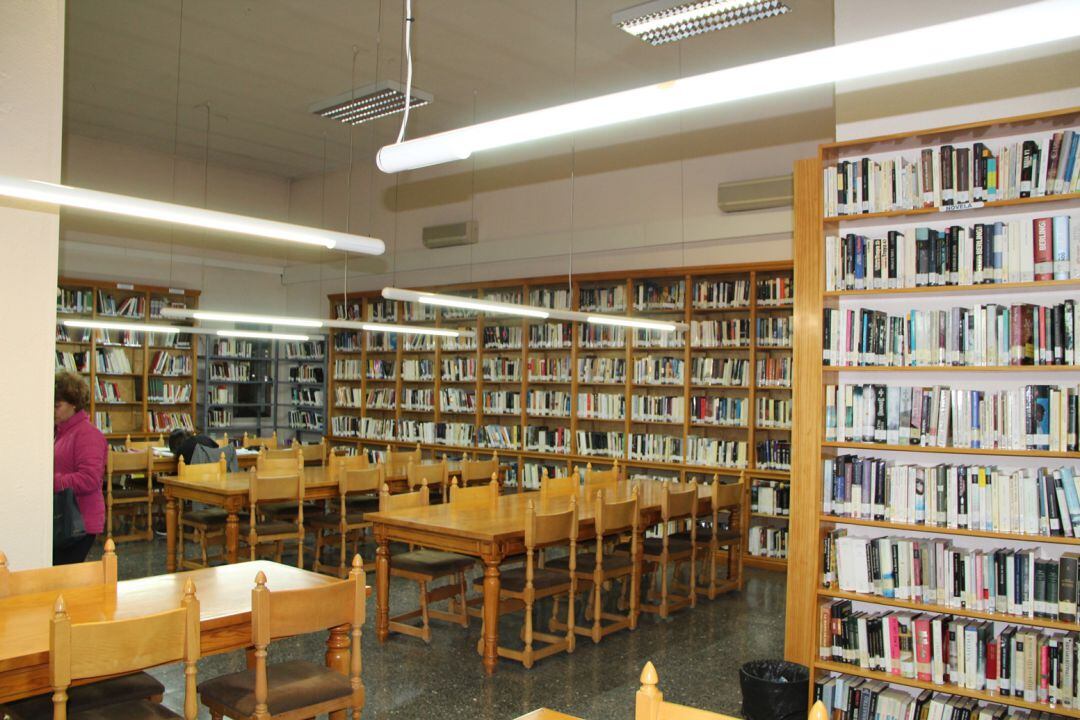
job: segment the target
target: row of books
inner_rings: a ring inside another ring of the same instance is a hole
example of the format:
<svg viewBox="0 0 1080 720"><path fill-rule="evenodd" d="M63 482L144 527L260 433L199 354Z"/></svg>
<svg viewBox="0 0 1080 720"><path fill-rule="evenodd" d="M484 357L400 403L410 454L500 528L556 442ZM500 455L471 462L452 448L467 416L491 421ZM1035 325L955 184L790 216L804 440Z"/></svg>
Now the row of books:
<svg viewBox="0 0 1080 720"><path fill-rule="evenodd" d="M359 353L362 349L360 342L360 333L356 331L341 331L339 330L334 332L333 337L334 348L335 352L344 353Z"/></svg>
<svg viewBox="0 0 1080 720"><path fill-rule="evenodd" d="M96 372L100 374L130 374L133 372L131 363L128 354L119 348L99 348L95 350L96 368Z"/></svg>
<svg viewBox="0 0 1080 720"><path fill-rule="evenodd" d="M507 289L503 290L482 290L482 299L490 302L512 304L522 304L522 293L514 289Z"/></svg>
<svg viewBox="0 0 1080 720"><path fill-rule="evenodd" d="M750 318L729 318L721 320L692 320L690 324L690 334L692 347L705 348L736 348L749 347L751 334Z"/></svg>
<svg viewBox="0 0 1080 720"><path fill-rule="evenodd" d="M918 226L908 236L898 231L888 231L885 237L869 237L852 233L826 237L826 290L890 289L1070 279L1080 277L1080 228L1068 214L1025 221L1016 220L974 224L970 226L952 225L939 229Z"/></svg>
<svg viewBox="0 0 1080 720"><path fill-rule="evenodd" d="M1039 558L1039 549L998 548L994 549L956 547L951 541L931 538L888 537L868 538L850 536L839 530L828 534L823 583L840 591L992 614L1075 622L1077 617L1079 553L1066 553L1056 559Z"/></svg>
<svg viewBox="0 0 1080 720"><path fill-rule="evenodd" d="M779 315L770 315L763 317L758 317L756 323L756 334L755 343L759 346L789 348L792 342L794 322L791 317Z"/></svg>
<svg viewBox="0 0 1080 720"><path fill-rule="evenodd" d="M529 357L527 362L528 378L531 381L564 382L569 383L571 378L571 365L569 357L539 356L541 357ZM585 358L579 358L579 363Z"/></svg>
<svg viewBox="0 0 1080 720"><path fill-rule="evenodd" d="M459 388L444 388L440 389L440 407L443 412L465 413L470 414L475 413L476 407L476 397L474 391L469 391Z"/></svg>
<svg viewBox="0 0 1080 720"><path fill-rule="evenodd" d="M579 393L577 397L577 418L584 419L622 420L625 418L626 404L625 394L619 393L604 393Z"/></svg>
<svg viewBox="0 0 1080 720"><path fill-rule="evenodd" d="M193 370L192 358L187 354L180 354L161 351L155 353L151 361L149 372L154 375L169 376L188 376L192 374Z"/></svg>
<svg viewBox="0 0 1080 720"><path fill-rule="evenodd" d="M396 361L388 360L377 358L368 358L366 364L365 376L367 379L382 380L394 380L396 376Z"/></svg>
<svg viewBox="0 0 1080 720"><path fill-rule="evenodd" d="M570 452L570 445L571 433L568 427L526 426L525 431L525 447L526 451L566 454Z"/></svg>
<svg viewBox="0 0 1080 720"><path fill-rule="evenodd" d="M89 373L90 369L89 364L89 351L78 351L76 352L55 350L55 368L57 371L62 370L75 373Z"/></svg>
<svg viewBox="0 0 1080 720"><path fill-rule="evenodd" d="M579 310L593 312L606 312L610 313L626 311L626 288L622 284L606 287L582 287L579 291Z"/></svg>
<svg viewBox="0 0 1080 720"><path fill-rule="evenodd" d="M1080 306L1072 299L1053 305L1016 304L1006 305L992 303L966 308L912 310L896 315L870 309L824 309L823 363L835 366L881 365L886 366L1019 366L1074 365L1077 358L1077 329L1080 325Z"/></svg>
<svg viewBox="0 0 1080 720"><path fill-rule="evenodd" d="M566 322L535 324L529 326L529 347L540 349L555 349L571 347L573 342L573 324Z"/></svg>
<svg viewBox="0 0 1080 720"><path fill-rule="evenodd" d="M411 388L407 387L402 389L401 398L401 409L408 411L434 411L434 390L430 388Z"/></svg>
<svg viewBox="0 0 1080 720"><path fill-rule="evenodd" d="M578 358L578 374L579 382L586 383L609 384L624 384L626 379L627 362L625 358L616 358L600 356L586 356Z"/></svg>
<svg viewBox="0 0 1080 720"><path fill-rule="evenodd" d="M1053 707L1074 706L1078 647L1080 638L1076 633L1056 633L1021 627L1009 626L998 631L992 622L927 613L896 612L873 612L854 610L845 599L821 606L822 632L818 656L822 659L947 687L951 686Z"/></svg>
<svg viewBox="0 0 1080 720"><path fill-rule="evenodd" d="M750 281L743 279L736 280L698 281L694 283L692 302L694 308L703 309L720 309L750 307ZM761 281L759 281L758 293L759 299L763 291ZM765 294L770 294L766 289Z"/></svg>
<svg viewBox="0 0 1080 720"><path fill-rule="evenodd" d="M133 331L123 331L98 329L93 332L95 342L100 346L116 346L134 348L138 348L142 346L141 339L142 333L137 333Z"/></svg>
<svg viewBox="0 0 1080 720"><path fill-rule="evenodd" d="M1009 720L1061 720L1063 716L1045 711L1026 712L1013 707L990 702L981 703L975 699L935 692L928 689L914 695L881 681L839 675L820 679L815 682L815 699L823 702L831 720L858 720L864 716L868 720Z"/></svg>
<svg viewBox="0 0 1080 720"><path fill-rule="evenodd" d="M530 288L529 293L529 304L542 307L554 309L571 309L571 295L569 289Z"/></svg>
<svg viewBox="0 0 1080 720"><path fill-rule="evenodd" d="M1078 452L1080 448L1077 429L1080 422L1080 386L1029 385L996 391L939 386L917 387L877 384L851 385L826 385L826 440L932 447L1021 449Z"/></svg>
<svg viewBox="0 0 1080 720"><path fill-rule="evenodd" d="M683 442L681 437L649 433L632 433L629 437L629 459L657 462L672 462L677 463L682 461Z"/></svg>
<svg viewBox="0 0 1080 720"><path fill-rule="evenodd" d="M635 347L640 349L651 348L685 348L685 331L679 329L670 332L666 331L651 329L639 329L635 331Z"/></svg>
<svg viewBox="0 0 1080 720"><path fill-rule="evenodd" d="M756 397L756 424L758 428L779 429L790 429L792 425L794 403L790 398L778 397L770 395Z"/></svg>
<svg viewBox="0 0 1080 720"><path fill-rule="evenodd" d="M685 361L681 358L666 356L645 356L634 359L634 377L636 383L659 385L674 385L683 383Z"/></svg>
<svg viewBox="0 0 1080 720"><path fill-rule="evenodd" d="M323 414L312 410L294 409L290 409L287 414L286 420L289 428L300 430L323 431L325 422Z"/></svg>
<svg viewBox="0 0 1080 720"><path fill-rule="evenodd" d="M490 357L484 358L483 365L483 377L485 381L498 382L519 382L521 379L521 362L520 358L501 357Z"/></svg>
<svg viewBox="0 0 1080 720"><path fill-rule="evenodd" d="M226 385L207 386L206 391L207 404L218 405L233 404L237 402L237 391L236 386Z"/></svg>
<svg viewBox="0 0 1080 720"><path fill-rule="evenodd" d="M693 396L690 400L690 419L693 424L704 424L731 427L746 427L748 423L748 397L725 396ZM677 418L671 419L682 420L681 407Z"/></svg>
<svg viewBox="0 0 1080 720"><path fill-rule="evenodd" d="M789 276L778 276L770 278L759 279L757 283L757 294L756 301L759 306L785 306L793 304L794 296L794 287L793 278Z"/></svg>
<svg viewBox="0 0 1080 720"><path fill-rule="evenodd" d="M255 374L256 367L251 363L247 362L223 361L212 361L210 364L210 377L211 381L232 381L236 382L251 381L258 379Z"/></svg>
<svg viewBox="0 0 1080 720"><path fill-rule="evenodd" d="M190 403L192 395L192 385L188 383L172 383L156 378L148 378L147 383L148 400L152 403L167 404Z"/></svg>
<svg viewBox="0 0 1080 720"><path fill-rule="evenodd" d="M114 428L111 413L106 411L95 411L95 425L103 434L110 434L114 432Z"/></svg>
<svg viewBox="0 0 1080 720"><path fill-rule="evenodd" d="M789 532L787 527L762 524L756 524L749 527L747 533L747 552L750 556L773 559L787 559Z"/></svg>
<svg viewBox="0 0 1080 720"><path fill-rule="evenodd" d="M864 157L841 161L824 169L825 215L831 216L925 208L959 206L975 203L1070 193L1080 189L1079 137L1076 131L1068 130L1015 141L978 142L965 146L948 144L897 153L881 159Z"/></svg>
<svg viewBox="0 0 1080 720"><path fill-rule="evenodd" d="M211 348L211 352L214 356L223 357L250 358L255 357L257 344L249 340L244 340L236 338L216 338L212 340ZM259 343L258 347L260 354L266 356L268 347L263 343Z"/></svg>
<svg viewBox="0 0 1080 720"><path fill-rule="evenodd" d="M337 385L334 389L335 398L334 402L334 406L338 408L358 408L363 407L364 401L361 387L357 386L345 386Z"/></svg>
<svg viewBox="0 0 1080 720"><path fill-rule="evenodd" d="M440 423L403 420L399 423L399 440L406 442L418 442L426 444L433 444L459 446L472 446L475 433L473 425L466 423Z"/></svg>
<svg viewBox="0 0 1080 720"><path fill-rule="evenodd" d="M284 352L286 359L293 360L320 360L324 358L326 349L325 341L321 340L316 340L312 341L289 341L281 343L280 347Z"/></svg>
<svg viewBox="0 0 1080 720"><path fill-rule="evenodd" d="M397 306L395 302L391 300L379 299L369 300L367 306L368 320L379 322L396 322L397 318Z"/></svg>
<svg viewBox="0 0 1080 720"><path fill-rule="evenodd" d="M685 296L686 292L684 279L675 281L643 281L634 283L635 300L634 305L636 310L682 310L685 306Z"/></svg>
<svg viewBox="0 0 1080 720"><path fill-rule="evenodd" d="M749 376L749 360L745 358L707 356L691 358L691 383L695 385L725 387L747 387Z"/></svg>
<svg viewBox="0 0 1080 720"><path fill-rule="evenodd" d="M501 449L516 449L520 447L519 426L507 426L495 424L480 426L478 436L478 444L482 447Z"/></svg>
<svg viewBox="0 0 1080 720"><path fill-rule="evenodd" d="M306 383L323 383L325 378L324 368L319 365L301 364L288 367L288 378L291 382Z"/></svg>
<svg viewBox="0 0 1080 720"><path fill-rule="evenodd" d="M749 462L747 442L742 440L731 440L691 435L687 438L685 458L685 463L693 465L738 468L746 468Z"/></svg>
<svg viewBox="0 0 1080 720"><path fill-rule="evenodd" d="M146 317L146 305L144 296L131 296L119 301L115 298L102 290L98 290L98 313L103 316L142 319Z"/></svg>
<svg viewBox="0 0 1080 720"><path fill-rule="evenodd" d="M56 309L57 313L75 314L93 314L93 293L89 290L69 289L58 286L56 294Z"/></svg>
<svg viewBox="0 0 1080 720"><path fill-rule="evenodd" d="M455 357L441 360L441 377L443 381L460 382L472 382L476 380L477 368L476 359L471 357ZM405 360L402 365L403 373L403 379L417 381L432 381L435 367L432 360Z"/></svg>
<svg viewBox="0 0 1080 720"><path fill-rule="evenodd" d="M605 457L625 457L626 439L624 433L612 431L603 432L578 430L576 434L576 452L581 455Z"/></svg>
<svg viewBox="0 0 1080 720"><path fill-rule="evenodd" d="M763 469L787 471L791 469L791 441L781 439L768 439L756 442L756 467Z"/></svg>
<svg viewBox="0 0 1080 720"><path fill-rule="evenodd" d="M521 412L521 393L517 391L500 391L484 391L482 399L483 413L490 415L511 415L518 416Z"/></svg>
<svg viewBox="0 0 1080 720"><path fill-rule="evenodd" d="M531 416L552 417L570 417L572 394L566 391L553 391L532 389L528 391L526 407L527 414Z"/></svg>
<svg viewBox="0 0 1080 720"><path fill-rule="evenodd" d="M398 334L394 333L378 331L370 331L365 333L366 337L366 348L369 352L388 353L393 353L397 351L399 339Z"/></svg>
<svg viewBox="0 0 1080 720"><path fill-rule="evenodd" d="M402 303L403 317L406 322L434 322L437 318L437 308L433 306L419 303Z"/></svg>
<svg viewBox="0 0 1080 720"><path fill-rule="evenodd" d="M405 335L403 350L407 352L434 352L436 348L435 339L434 335L415 334L415 335Z"/></svg>
<svg viewBox="0 0 1080 720"><path fill-rule="evenodd" d="M457 337L443 338L442 347L444 351L475 351L478 347L477 339L475 335L462 335Z"/></svg>
<svg viewBox="0 0 1080 720"><path fill-rule="evenodd" d="M790 388L792 383L793 371L793 361L789 354L782 356L774 356L760 357L755 360L756 371L755 381L758 386L765 387Z"/></svg>
<svg viewBox="0 0 1080 720"><path fill-rule="evenodd" d="M178 412L147 412L147 422L148 431L155 432L168 433L177 429L182 429L191 432L195 432L195 427L190 413Z"/></svg>
<svg viewBox="0 0 1080 720"><path fill-rule="evenodd" d="M770 480L755 479L751 484L751 512L765 515L790 516L790 483Z"/></svg>
<svg viewBox="0 0 1080 720"><path fill-rule="evenodd" d="M123 395L117 382L98 379L95 384L94 393L94 398L97 403L112 403L117 404L129 401Z"/></svg>
<svg viewBox="0 0 1080 720"><path fill-rule="evenodd" d="M522 346L522 328L519 326L485 326L483 329L483 347L487 349L520 349Z"/></svg>
<svg viewBox="0 0 1080 720"><path fill-rule="evenodd" d="M625 348L626 342L625 328L620 326L593 324L586 324L579 327L579 347L587 349L620 349Z"/></svg>
<svg viewBox="0 0 1080 720"><path fill-rule="evenodd" d="M365 397L364 406L369 409L382 410L394 410L396 406L396 394L394 388L374 388L367 390Z"/></svg>
<svg viewBox="0 0 1080 720"><path fill-rule="evenodd" d="M828 515L935 527L1030 535L1080 537L1080 473L1071 467L1003 469L995 466L939 464L925 466L892 462L881 458L842 455L823 460L823 512Z"/></svg>
<svg viewBox="0 0 1080 720"><path fill-rule="evenodd" d="M652 396L632 395L631 400L631 407L632 417L635 422L671 422L682 423L685 416L685 399L680 396Z"/></svg>

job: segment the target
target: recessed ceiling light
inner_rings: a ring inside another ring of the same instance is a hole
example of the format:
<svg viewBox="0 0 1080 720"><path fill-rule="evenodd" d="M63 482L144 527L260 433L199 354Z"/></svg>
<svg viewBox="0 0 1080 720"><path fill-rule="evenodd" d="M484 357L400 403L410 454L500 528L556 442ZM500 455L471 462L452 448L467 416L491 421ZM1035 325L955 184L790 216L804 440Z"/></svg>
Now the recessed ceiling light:
<svg viewBox="0 0 1080 720"><path fill-rule="evenodd" d="M612 21L617 27L655 46L661 45L712 31L731 27L788 13L790 9L779 0L703 0L696 2L687 2L683 0L653 0L613 14Z"/></svg>
<svg viewBox="0 0 1080 720"><path fill-rule="evenodd" d="M316 102L308 108L313 113L332 120L354 125L404 111L405 107L405 88L394 81L383 81L378 83L367 85L331 98ZM433 95L413 87L410 94L410 108L416 108L433 102Z"/></svg>

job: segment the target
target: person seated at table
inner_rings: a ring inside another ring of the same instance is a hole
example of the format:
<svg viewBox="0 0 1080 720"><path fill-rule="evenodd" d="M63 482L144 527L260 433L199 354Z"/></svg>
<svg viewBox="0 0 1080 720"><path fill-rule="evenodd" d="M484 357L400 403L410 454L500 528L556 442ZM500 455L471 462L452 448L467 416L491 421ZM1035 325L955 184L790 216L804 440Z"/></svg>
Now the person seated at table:
<svg viewBox="0 0 1080 720"><path fill-rule="evenodd" d="M79 512L82 516L85 534L72 542L53 550L53 565L80 563L84 561L97 535L101 534L105 525L105 504L103 490L103 482L107 460L108 444L103 434L90 420L86 410L90 402L90 390L80 374L63 371L55 374L54 391L54 494L72 488Z"/></svg>
<svg viewBox="0 0 1080 720"><path fill-rule="evenodd" d="M216 449L218 445L216 441L207 435L195 434L183 429L176 429L170 433L168 440L168 447L175 457L183 457L185 464L191 465L196 446L203 446Z"/></svg>

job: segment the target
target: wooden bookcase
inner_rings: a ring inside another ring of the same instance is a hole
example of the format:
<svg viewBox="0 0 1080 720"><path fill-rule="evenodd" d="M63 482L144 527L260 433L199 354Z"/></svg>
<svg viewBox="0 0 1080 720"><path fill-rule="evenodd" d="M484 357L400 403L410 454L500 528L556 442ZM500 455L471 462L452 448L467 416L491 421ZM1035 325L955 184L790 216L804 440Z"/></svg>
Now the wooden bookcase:
<svg viewBox="0 0 1080 720"><path fill-rule="evenodd" d="M688 324L742 321L746 328L745 342L729 347L697 347L688 328L662 340L645 332L552 320L539 321L387 301L370 292L329 295L332 316L471 329L476 342L334 330L329 341L329 442L375 451L419 444L425 451L453 456L467 452L487 455L496 450L511 466L512 478L530 487L536 483L542 465L563 473L572 466L608 467L616 457L631 477L746 476L752 482L789 484L788 470L764 468L756 444L766 440L790 441L790 427L759 427L756 410L759 398L791 399L790 384L757 382L756 363L791 358L790 344L759 342L757 320L791 318L792 301L758 301L758 284L782 279L787 291L792 287L790 261L633 272L612 272L578 275L570 288L562 276L518 279L423 289L502 301L678 320ZM744 400L741 422L730 427L694 422L691 402L694 397ZM688 444L695 439L704 444L720 440L746 443L745 466L687 461ZM734 307L706 307L694 302L694 289L700 282L744 282L747 301ZM744 360L742 386L722 386L694 381L695 361ZM643 382L634 365L659 358L682 368L681 375L663 383ZM602 394L625 410L620 417L595 417L585 414L585 397ZM787 516L754 516L749 533L764 525L779 539L786 530ZM682 413L634 412L635 398L640 405L649 397L661 410L668 401ZM748 563L781 570L786 564L782 558L747 557ZM416 435L420 423L435 423L444 436ZM646 439L665 444L653 449L641 443ZM583 375L579 364L603 373ZM601 450L610 438L613 450Z"/></svg>
<svg viewBox="0 0 1080 720"><path fill-rule="evenodd" d="M1080 709L1049 706L991 692L925 682L819 658L818 648L822 631L821 606L838 599L854 601L854 609L875 612L899 609L992 621L995 636L1005 625L1043 629L1077 631L1079 625L1055 620L914 603L905 600L846 592L823 584L823 553L827 535L835 529L846 529L850 536L951 540L956 548L1037 549L1049 560L1080 547L1080 539L927 526L833 516L823 513L824 460L845 453L908 464L969 463L993 464L1003 469L1074 466L1079 453L1001 449L969 449L825 441L826 385L863 383L1005 389L1025 384L1075 384L1080 381L1080 366L916 367L830 367L823 364L823 315L826 308L886 310L890 313L994 303L1060 303L1063 299L1080 297L1080 279L864 290L826 290L826 237L854 233L877 239L893 229L912 236L915 228L1014 220L1028 222L1034 217L1071 213L1075 223L1080 193L998 200L945 210L936 207L828 217L824 213L824 168L843 160L870 156L881 159L949 144L966 147L977 141L992 145L1080 127L1080 107L1065 110L823 145L817 157L795 163L795 309L794 388L799 401L794 413L794 450L792 474L801 481L793 484L786 632L786 658L810 666L813 680L834 676L875 679L914 694L927 690L1069 717L1080 717Z"/></svg>
<svg viewBox="0 0 1080 720"><path fill-rule="evenodd" d="M177 427L186 426L194 428L197 396L197 348L194 336L150 334L71 328L61 325L64 319L79 318L140 322L161 322L160 309L166 306L195 308L198 304L200 291L108 281L60 278L58 282L57 313L56 368L61 370L65 354L76 360L76 369L87 379L91 392L90 417L110 439L165 434ZM169 319L167 324L191 324L186 321ZM176 400L180 393L187 393L184 400Z"/></svg>

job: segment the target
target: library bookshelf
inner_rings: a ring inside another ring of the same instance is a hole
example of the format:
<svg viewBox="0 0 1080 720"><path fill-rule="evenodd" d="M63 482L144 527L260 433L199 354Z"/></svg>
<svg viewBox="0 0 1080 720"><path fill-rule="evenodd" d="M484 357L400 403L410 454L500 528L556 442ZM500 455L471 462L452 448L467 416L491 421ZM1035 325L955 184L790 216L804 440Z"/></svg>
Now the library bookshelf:
<svg viewBox="0 0 1080 720"><path fill-rule="evenodd" d="M536 487L542 470L563 474L573 467L609 467L616 458L629 477L702 478L716 473L733 481L746 472L748 504L756 497L765 510L752 518L745 545L762 554L745 558L749 564L779 570L786 568L783 558L766 556L785 550L787 517L778 500L789 496L792 263L779 262L576 275L570 287L563 277L526 278L425 289L499 301L683 321L689 328L667 336L636 330L478 314L464 310L387 301L371 291L328 296L333 317L468 329L476 340L333 331L329 345L329 442L377 452L418 445L434 454L497 453L509 467L509 480Z"/></svg>
<svg viewBox="0 0 1080 720"><path fill-rule="evenodd" d="M85 378L91 390L90 417L109 439L166 434L178 427L195 428L197 349L193 335L165 335L71 328L62 325L63 320L76 318L140 322L160 321L162 307L197 307L200 291L109 281L59 278L57 293L56 369L75 370ZM188 324L183 321L169 320L168 324Z"/></svg>
<svg viewBox="0 0 1080 720"><path fill-rule="evenodd" d="M928 446L882 441L838 440L828 432L830 387L842 385L939 386L974 393L1010 392L1024 386L1079 387L1080 367L1076 358L1069 364L1021 365L1004 362L915 366L867 362L857 367L828 363L825 317L829 311L877 312L891 315L994 304L1052 306L1080 299L1080 279L1076 263L1065 269L1071 276L1050 280L1016 280L1007 244L1004 272L991 282L945 284L911 287L903 272L884 286L851 288L846 277L839 288L829 281L837 238L859 236L872 245L877 238L916 237L922 228L943 233L957 226L974 242L975 225L991 224L1030 229L1039 217L1068 215L1074 225L1080 220L1080 196L1065 183L1052 193L1015 198L1008 193L991 200L954 196L954 207L942 206L942 178L956 178L941 160L957 150L983 144L997 163L1007 148L1031 139L1046 162L1054 133L1080 130L1080 107L1064 110L822 145L817 157L795 163L795 277L794 390L799 400L794 410L792 474L801 481L792 485L786 638L786 658L809 666L814 682L872 680L915 696L927 690L990 704L1080 718L1080 704L1050 706L1042 697L1003 695L983 677L961 685L904 671L884 672L864 659L841 663L826 646L833 624L824 617L825 607L837 602L851 602L850 612L871 614L898 613L930 619L945 615L963 624L981 623L999 643L1002 630L1042 633L1038 648L1080 631L1078 623L1057 618L1057 607L1038 616L1008 613L1009 608L888 597L882 592L853 592L825 573L836 567L824 557L834 551L838 531L861 542L947 543L958 552L1027 554L1056 566L1063 554L1080 550L1080 538L1059 534L1031 534L995 524L968 528L950 518L948 526L898 521L888 500L870 516L827 508L825 493L836 494L838 486L826 468L843 456L883 461L884 466L988 465L1003 471L1038 477L1041 468L1075 467L1080 456L1072 446L1032 449L1029 440L1003 447L954 447L951 439ZM897 208L845 215L827 213L835 187L827 169L867 157L871 166L913 156L915 166L928 150L938 174L934 179L933 207ZM958 422L955 416L945 422L950 433ZM883 275L892 269L885 255ZM979 178L971 167L971 186Z"/></svg>

